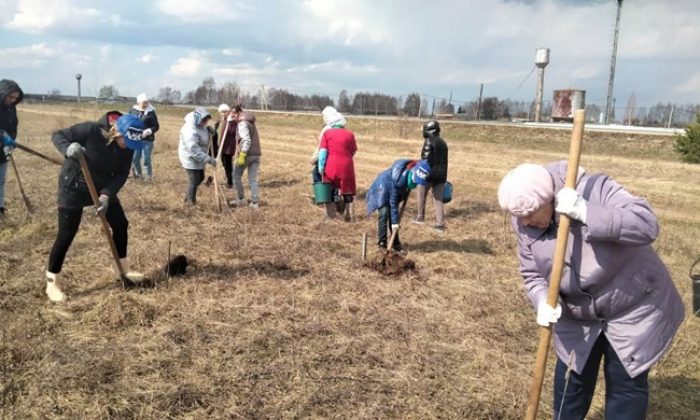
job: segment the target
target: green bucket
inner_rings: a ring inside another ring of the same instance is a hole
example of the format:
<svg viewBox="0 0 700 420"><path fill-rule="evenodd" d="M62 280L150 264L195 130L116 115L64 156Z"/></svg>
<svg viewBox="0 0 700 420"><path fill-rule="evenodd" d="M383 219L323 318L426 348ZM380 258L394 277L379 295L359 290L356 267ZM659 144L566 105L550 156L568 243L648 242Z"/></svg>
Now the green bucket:
<svg viewBox="0 0 700 420"><path fill-rule="evenodd" d="M329 203L333 201L332 195L333 183L331 182L317 182L313 184L314 198L316 204L320 204Z"/></svg>

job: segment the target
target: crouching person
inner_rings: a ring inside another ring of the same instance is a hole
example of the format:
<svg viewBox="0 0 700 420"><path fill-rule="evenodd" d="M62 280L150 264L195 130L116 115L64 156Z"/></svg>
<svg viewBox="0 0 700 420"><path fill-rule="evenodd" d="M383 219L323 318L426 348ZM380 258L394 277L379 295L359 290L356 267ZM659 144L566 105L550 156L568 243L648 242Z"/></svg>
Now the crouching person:
<svg viewBox="0 0 700 420"><path fill-rule="evenodd" d="M379 174L368 191L366 197L368 215L378 209L378 247L387 248L387 228L390 221L389 232L397 231L392 248L397 251L402 251L398 233L400 218L399 205L407 199L410 191L420 185L426 185L431 168L425 160L416 160L402 159L394 162L392 166Z"/></svg>
<svg viewBox="0 0 700 420"><path fill-rule="evenodd" d="M81 170L80 161L81 157L85 158L97 190L100 204L96 211L104 214L110 226L122 267L129 280L139 281L143 278L142 274L130 271L127 256L128 232L128 221L117 195L127 179L133 156L133 151L142 146L141 133L144 127L143 122L133 115L123 115L117 111L110 111L97 122L85 122L54 132L52 138L54 145L66 158L59 173L58 186L58 233L50 253L46 277L46 293L51 301L58 302L65 300L65 295L59 286L59 276L68 250L80 226L84 207L94 205L85 179ZM119 270L115 270L118 277Z"/></svg>

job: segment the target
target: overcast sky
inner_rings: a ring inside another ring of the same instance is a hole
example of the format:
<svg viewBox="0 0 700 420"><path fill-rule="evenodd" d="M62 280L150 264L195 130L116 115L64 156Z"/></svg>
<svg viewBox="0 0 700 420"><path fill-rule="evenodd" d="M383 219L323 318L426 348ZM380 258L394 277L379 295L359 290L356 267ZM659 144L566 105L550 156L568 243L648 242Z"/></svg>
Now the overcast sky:
<svg viewBox="0 0 700 420"><path fill-rule="evenodd" d="M82 73L84 93L93 96L102 85L114 84L121 94L134 96L143 90L154 96L160 87L171 86L184 92L197 86L205 76L212 75L219 84L232 80L253 93L262 84L301 93L320 93L336 96L340 90L373 91L405 96L413 91L469 101L477 96L480 82L486 95L527 101L534 99L535 79L534 73L518 88L533 67L536 47L551 48L551 62L545 73L545 99L551 98L552 90L573 87L587 90L587 103L605 103L616 8L614 0L228 0L125 0L113 1L63 0L0 0L0 77L15 79L27 92L44 93L55 87L65 94L75 94L75 73ZM700 103L700 0L626 0L623 7L615 86L618 107L634 92L639 106L659 102Z"/></svg>

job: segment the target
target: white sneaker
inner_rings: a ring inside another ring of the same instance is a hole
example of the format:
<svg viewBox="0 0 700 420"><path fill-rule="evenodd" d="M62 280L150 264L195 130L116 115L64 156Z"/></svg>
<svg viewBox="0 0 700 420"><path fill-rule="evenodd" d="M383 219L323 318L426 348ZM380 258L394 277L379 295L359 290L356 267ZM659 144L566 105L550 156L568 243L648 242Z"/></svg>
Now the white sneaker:
<svg viewBox="0 0 700 420"><path fill-rule="evenodd" d="M255 202L251 202L249 205L250 208L255 210L259 209L259 204Z"/></svg>
<svg viewBox="0 0 700 420"><path fill-rule="evenodd" d="M238 207L243 206L247 204L247 201L243 198L236 198L238 199L231 200L229 203L230 206L234 207Z"/></svg>
<svg viewBox="0 0 700 420"><path fill-rule="evenodd" d="M46 277L47 283L45 292L49 299L54 302L61 302L65 300L66 296L61 290L57 284L57 280L58 274L46 271Z"/></svg>

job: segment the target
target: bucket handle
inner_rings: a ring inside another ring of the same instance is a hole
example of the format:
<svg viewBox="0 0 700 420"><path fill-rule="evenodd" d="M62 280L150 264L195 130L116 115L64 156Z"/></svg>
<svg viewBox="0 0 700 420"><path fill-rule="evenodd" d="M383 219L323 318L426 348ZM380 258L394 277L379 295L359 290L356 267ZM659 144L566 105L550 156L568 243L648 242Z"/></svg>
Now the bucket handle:
<svg viewBox="0 0 700 420"><path fill-rule="evenodd" d="M700 263L700 256L692 265L690 269L689 276L692 280L693 276L693 270L698 263Z"/></svg>

